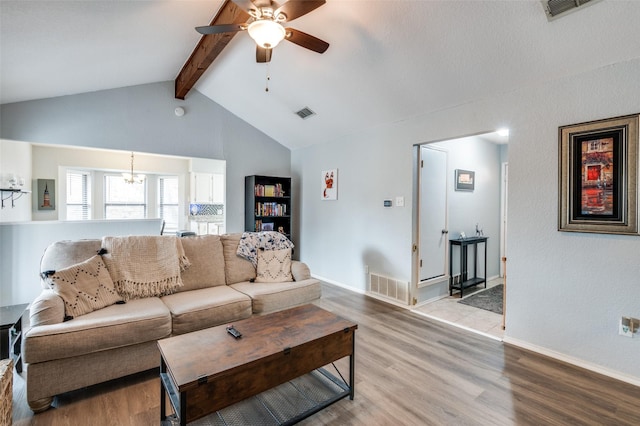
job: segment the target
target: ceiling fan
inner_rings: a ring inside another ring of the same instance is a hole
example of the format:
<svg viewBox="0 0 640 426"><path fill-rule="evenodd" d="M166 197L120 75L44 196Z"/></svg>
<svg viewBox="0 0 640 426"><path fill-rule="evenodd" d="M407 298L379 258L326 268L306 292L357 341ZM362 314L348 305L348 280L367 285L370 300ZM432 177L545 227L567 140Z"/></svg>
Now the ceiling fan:
<svg viewBox="0 0 640 426"><path fill-rule="evenodd" d="M271 0L231 0L249 13L250 19L244 24L227 24L195 27L199 33L205 35L229 32L247 31L257 45L256 52L256 61L260 63L270 62L273 48L277 46L279 42L285 39L307 49L323 54L329 48L329 43L293 28L286 28L282 25L287 23L314 10L326 3L326 0L290 0L281 5Z"/></svg>

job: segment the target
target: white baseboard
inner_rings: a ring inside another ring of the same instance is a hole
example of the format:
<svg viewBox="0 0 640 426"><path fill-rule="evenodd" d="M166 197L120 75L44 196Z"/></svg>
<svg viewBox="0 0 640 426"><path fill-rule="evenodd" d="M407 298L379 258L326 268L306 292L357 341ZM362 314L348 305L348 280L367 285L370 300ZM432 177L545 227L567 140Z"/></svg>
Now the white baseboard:
<svg viewBox="0 0 640 426"><path fill-rule="evenodd" d="M345 289L348 290L361 294L366 294L366 291L361 289L355 288L339 282L323 277L313 274L311 274L312 278L318 279L319 280Z"/></svg>
<svg viewBox="0 0 640 426"><path fill-rule="evenodd" d="M631 384L636 386L640 386L640 378L624 374L618 371L612 370L590 362L558 352L552 350L547 348L532 344L528 342L507 336L504 336L503 341L505 343L535 352L576 366Z"/></svg>
<svg viewBox="0 0 640 426"><path fill-rule="evenodd" d="M450 296L447 292L446 294L440 296L436 296L418 303L411 308L416 309L421 307L430 303L432 303Z"/></svg>

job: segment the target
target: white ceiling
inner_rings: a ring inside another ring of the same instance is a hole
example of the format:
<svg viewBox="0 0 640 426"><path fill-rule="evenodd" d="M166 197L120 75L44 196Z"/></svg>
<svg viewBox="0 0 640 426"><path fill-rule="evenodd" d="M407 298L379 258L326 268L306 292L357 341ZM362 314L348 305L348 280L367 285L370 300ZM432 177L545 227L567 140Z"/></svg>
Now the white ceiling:
<svg viewBox="0 0 640 426"><path fill-rule="evenodd" d="M326 4L288 25L320 38L332 44L323 56L285 41L275 49L270 66L255 63L254 45L246 33L239 33L196 85L197 90L291 149L322 143L380 125L478 100L483 98L640 57L640 0L604 0L549 23L539 0L483 1L437 0L328 0ZM219 0L133 1L98 0L72 1L1 1L0 6L0 103L6 103L108 89L174 79L200 37L193 27L208 24L223 2ZM293 113L306 105L318 115L303 120ZM267 71L270 75L269 92L265 92Z"/></svg>

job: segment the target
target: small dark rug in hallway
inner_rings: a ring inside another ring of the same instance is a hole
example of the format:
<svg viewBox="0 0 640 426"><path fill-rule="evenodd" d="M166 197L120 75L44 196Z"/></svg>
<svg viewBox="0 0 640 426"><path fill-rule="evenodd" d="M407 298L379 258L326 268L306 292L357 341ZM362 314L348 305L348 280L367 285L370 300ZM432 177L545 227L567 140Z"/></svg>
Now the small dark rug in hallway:
<svg viewBox="0 0 640 426"><path fill-rule="evenodd" d="M499 314L503 314L503 284L500 284L467 297L457 302L474 307L490 311Z"/></svg>

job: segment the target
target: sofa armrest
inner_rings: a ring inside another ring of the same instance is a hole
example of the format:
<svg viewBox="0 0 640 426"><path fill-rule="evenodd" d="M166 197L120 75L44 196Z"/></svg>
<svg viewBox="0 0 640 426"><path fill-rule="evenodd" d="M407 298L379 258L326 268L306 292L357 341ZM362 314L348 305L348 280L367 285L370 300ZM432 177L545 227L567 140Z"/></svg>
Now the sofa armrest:
<svg viewBox="0 0 640 426"><path fill-rule="evenodd" d="M64 322L65 315L63 299L52 290L43 290L37 298L32 303L29 308L30 312L30 326L33 327L41 325L47 325L60 323Z"/></svg>
<svg viewBox="0 0 640 426"><path fill-rule="evenodd" d="M299 261L293 260L291 267L292 274L295 281L302 281L311 278L310 270L308 266L304 263Z"/></svg>

